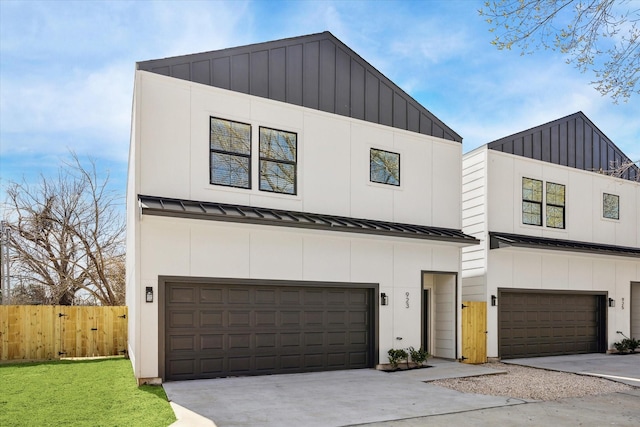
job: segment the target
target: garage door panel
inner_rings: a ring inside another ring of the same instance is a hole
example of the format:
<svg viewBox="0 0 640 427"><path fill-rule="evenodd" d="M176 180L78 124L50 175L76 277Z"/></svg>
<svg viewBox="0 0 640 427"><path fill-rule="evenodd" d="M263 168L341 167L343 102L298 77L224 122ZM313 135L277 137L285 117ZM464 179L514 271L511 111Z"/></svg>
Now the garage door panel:
<svg viewBox="0 0 640 427"><path fill-rule="evenodd" d="M234 310L228 312L228 321L229 327L240 327L244 328L252 326L251 324L250 311L238 311Z"/></svg>
<svg viewBox="0 0 640 427"><path fill-rule="evenodd" d="M281 319L281 326L293 326L298 327L301 322L301 315L300 311L280 311Z"/></svg>
<svg viewBox="0 0 640 427"><path fill-rule="evenodd" d="M206 311L202 310L204 311L200 311L200 320L199 324L200 328L219 328L224 326L224 313L221 311Z"/></svg>
<svg viewBox="0 0 640 427"><path fill-rule="evenodd" d="M168 295L168 302L172 304L181 303L196 303L196 290L191 287L173 287Z"/></svg>
<svg viewBox="0 0 640 427"><path fill-rule="evenodd" d="M603 345L603 324L606 313L602 312L604 297L600 295L586 294L571 294L536 292L517 292L501 291L499 302L499 346L500 356L504 358L541 356L597 352ZM526 306L520 303L525 302Z"/></svg>
<svg viewBox="0 0 640 427"><path fill-rule="evenodd" d="M220 334L200 334L200 346L199 350L204 350L202 351L211 350L220 350L224 349L224 335Z"/></svg>
<svg viewBox="0 0 640 427"><path fill-rule="evenodd" d="M276 302L277 294L276 290L268 289L270 290L256 290L255 296L255 300L256 304L265 304L272 305Z"/></svg>
<svg viewBox="0 0 640 427"><path fill-rule="evenodd" d="M199 302L203 304L218 304L223 302L223 290L218 288L206 288L204 289L200 289L200 298Z"/></svg>
<svg viewBox="0 0 640 427"><path fill-rule="evenodd" d="M196 327L195 316L193 311L173 311L169 313L169 326L172 328L187 328L191 329Z"/></svg>
<svg viewBox="0 0 640 427"><path fill-rule="evenodd" d="M227 303L230 304L242 304L244 305L250 303L250 293L248 289L228 289L227 292L228 292Z"/></svg>
<svg viewBox="0 0 640 427"><path fill-rule="evenodd" d="M320 332L306 332L308 333L304 333L304 345L308 347L313 346L320 347L324 346L324 333Z"/></svg>
<svg viewBox="0 0 640 427"><path fill-rule="evenodd" d="M308 311L304 312L305 325L309 326L314 325L323 325L324 321L324 311Z"/></svg>

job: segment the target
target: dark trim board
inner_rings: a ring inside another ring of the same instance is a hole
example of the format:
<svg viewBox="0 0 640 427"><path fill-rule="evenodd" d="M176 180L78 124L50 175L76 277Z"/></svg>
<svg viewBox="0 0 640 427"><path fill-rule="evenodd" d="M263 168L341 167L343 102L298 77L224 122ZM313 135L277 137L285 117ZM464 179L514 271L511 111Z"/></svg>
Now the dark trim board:
<svg viewBox="0 0 640 427"><path fill-rule="evenodd" d="M330 289L341 290L360 290L366 290L369 298L367 304L369 308L368 333L367 345L369 356L369 360L366 367L374 367L378 362L379 344L378 340L379 320L379 285L375 283L353 283L310 281L270 280L230 278L187 277L183 276L159 276L158 283L158 373L163 381L167 381L167 371L166 360L167 348L166 335L168 318L167 310L167 290L174 285L197 286L217 285L242 290L249 288L257 289L262 288L266 290L277 288L282 289L289 288L295 292L301 288L323 290L331 293ZM269 310L269 303L264 307ZM188 336L188 328L184 335ZM252 376L257 373L248 373ZM243 311L242 305L239 311Z"/></svg>
<svg viewBox="0 0 640 427"><path fill-rule="evenodd" d="M498 249L506 247L518 247L534 249L545 249L550 250L572 252L640 258L640 248L609 245L589 242L585 242L521 235L497 232L489 232L490 240L490 249Z"/></svg>
<svg viewBox="0 0 640 427"><path fill-rule="evenodd" d="M437 227L344 217L330 215L237 205L166 198L140 195L139 201L142 214L173 217L257 224L261 225L293 227L297 228L389 236L406 238L463 243L470 245L479 244L480 241L458 230Z"/></svg>

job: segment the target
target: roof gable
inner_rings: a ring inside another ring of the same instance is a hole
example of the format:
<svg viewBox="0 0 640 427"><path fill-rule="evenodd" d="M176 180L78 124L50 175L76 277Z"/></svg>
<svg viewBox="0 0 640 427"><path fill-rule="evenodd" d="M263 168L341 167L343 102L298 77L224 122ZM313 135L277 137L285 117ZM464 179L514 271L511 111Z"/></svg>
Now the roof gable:
<svg viewBox="0 0 640 427"><path fill-rule="evenodd" d="M137 69L297 105L455 141L461 142L462 138L454 131L329 32L310 35L195 54L138 62Z"/></svg>
<svg viewBox="0 0 640 427"><path fill-rule="evenodd" d="M620 149L581 112L570 115L500 139L489 143L487 148L555 164L567 166L588 171L610 170L612 165L617 165L630 160ZM632 167L625 172L623 178L635 181L640 172L640 168Z"/></svg>

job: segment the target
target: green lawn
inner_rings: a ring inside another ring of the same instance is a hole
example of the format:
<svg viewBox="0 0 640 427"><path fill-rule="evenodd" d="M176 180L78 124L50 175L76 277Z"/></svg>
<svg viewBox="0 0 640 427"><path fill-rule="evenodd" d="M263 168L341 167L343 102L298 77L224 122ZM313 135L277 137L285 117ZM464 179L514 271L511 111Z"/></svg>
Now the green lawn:
<svg viewBox="0 0 640 427"><path fill-rule="evenodd" d="M130 361L122 358L80 361L59 361L0 365L0 426L147 426L167 426L176 420L161 386L137 386L133 375Z"/></svg>

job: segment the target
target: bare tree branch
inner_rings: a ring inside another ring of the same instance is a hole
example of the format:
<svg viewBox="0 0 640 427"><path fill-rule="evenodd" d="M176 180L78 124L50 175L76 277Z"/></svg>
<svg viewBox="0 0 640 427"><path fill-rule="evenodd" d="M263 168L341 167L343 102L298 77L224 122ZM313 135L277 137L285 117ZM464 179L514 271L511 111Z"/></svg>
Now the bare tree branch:
<svg viewBox="0 0 640 427"><path fill-rule="evenodd" d="M637 5L625 0L494 0L485 2L484 8L478 11L492 27L490 31L497 35L492 42L499 50L519 47L522 54L529 54L540 48L555 50L568 56L567 63L572 64L582 72L592 71L596 79L590 83L602 94L610 96L615 104L620 100L627 101L632 95L640 93L638 82L640 75L640 28L637 24L640 20L640 9L631 9ZM621 6L626 4L630 6L626 9Z"/></svg>
<svg viewBox="0 0 640 427"><path fill-rule="evenodd" d="M120 197L108 188L109 176L100 179L92 160L86 168L75 154L71 152L71 160L59 169L57 177L53 179L41 176L37 184L10 182L7 189L9 213L8 221L11 232L10 244L14 253L12 261L12 274L17 280L23 299L29 295L35 295L42 301L43 293L37 289L44 289L46 303L64 305L94 303L105 305L124 305L124 238L125 224Z"/></svg>

